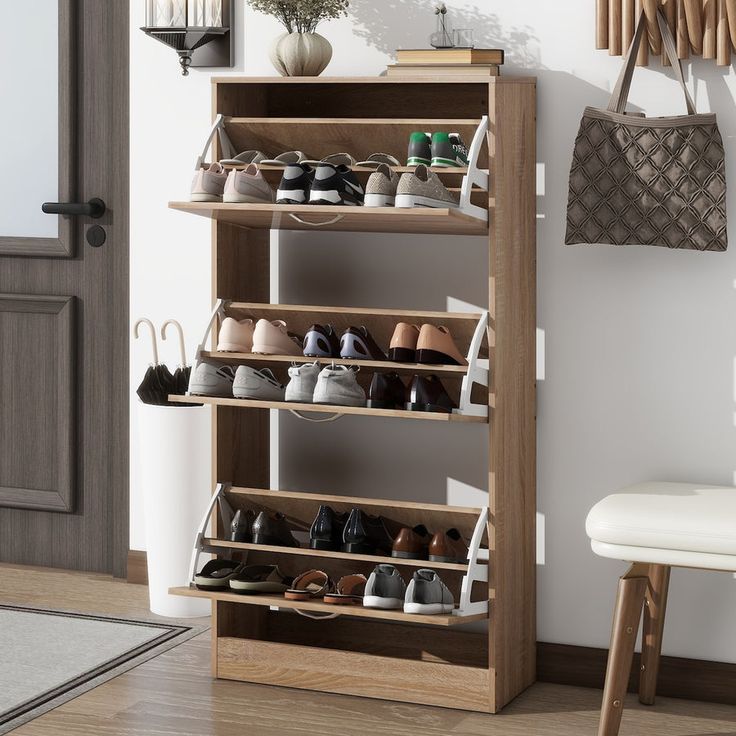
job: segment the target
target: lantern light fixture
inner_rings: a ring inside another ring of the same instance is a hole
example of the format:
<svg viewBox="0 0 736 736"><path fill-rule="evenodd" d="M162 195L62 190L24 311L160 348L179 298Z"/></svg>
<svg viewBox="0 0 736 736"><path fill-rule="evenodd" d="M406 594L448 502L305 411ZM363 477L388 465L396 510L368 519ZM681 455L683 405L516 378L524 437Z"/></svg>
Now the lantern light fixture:
<svg viewBox="0 0 736 736"><path fill-rule="evenodd" d="M140 29L145 33L177 51L183 75L189 75L189 67L220 67L233 66L234 61L233 57L234 49L231 40L231 30L233 26L233 0L146 0L146 25Z"/></svg>

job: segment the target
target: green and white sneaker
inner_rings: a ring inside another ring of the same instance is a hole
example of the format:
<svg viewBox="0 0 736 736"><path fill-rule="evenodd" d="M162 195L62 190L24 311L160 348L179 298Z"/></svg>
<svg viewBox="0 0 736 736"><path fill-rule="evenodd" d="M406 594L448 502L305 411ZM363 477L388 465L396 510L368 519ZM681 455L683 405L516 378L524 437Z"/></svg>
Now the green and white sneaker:
<svg viewBox="0 0 736 736"><path fill-rule="evenodd" d="M421 164L429 166L431 161L431 140L429 134L422 132L412 132L410 135L407 157L407 166L417 166Z"/></svg>
<svg viewBox="0 0 736 736"><path fill-rule="evenodd" d="M431 166L447 168L464 167L468 167L468 152L466 147L459 135L455 133L436 132L432 134L431 143Z"/></svg>

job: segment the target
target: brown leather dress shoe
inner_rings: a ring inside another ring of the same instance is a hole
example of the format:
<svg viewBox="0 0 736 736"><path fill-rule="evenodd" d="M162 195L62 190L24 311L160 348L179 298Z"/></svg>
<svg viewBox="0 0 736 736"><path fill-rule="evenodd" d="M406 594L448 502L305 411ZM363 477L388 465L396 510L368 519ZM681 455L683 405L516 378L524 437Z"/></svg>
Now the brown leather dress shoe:
<svg viewBox="0 0 736 736"><path fill-rule="evenodd" d="M467 360L459 351L448 329L443 326L437 327L430 324L423 324L416 343L416 362L432 364L468 365Z"/></svg>
<svg viewBox="0 0 736 736"><path fill-rule="evenodd" d="M420 524L412 528L402 528L393 543L391 555L396 558L413 559L427 559L429 544L432 538L425 526Z"/></svg>
<svg viewBox="0 0 736 736"><path fill-rule="evenodd" d="M439 532L435 534L430 543L428 552L429 560L435 562L439 562L462 563L467 561L468 553L468 546L456 528L452 528L444 532Z"/></svg>
<svg viewBox="0 0 736 736"><path fill-rule="evenodd" d="M419 326L403 322L399 322L396 326L390 342L388 356L389 360L399 362L415 362L416 347L419 334Z"/></svg>

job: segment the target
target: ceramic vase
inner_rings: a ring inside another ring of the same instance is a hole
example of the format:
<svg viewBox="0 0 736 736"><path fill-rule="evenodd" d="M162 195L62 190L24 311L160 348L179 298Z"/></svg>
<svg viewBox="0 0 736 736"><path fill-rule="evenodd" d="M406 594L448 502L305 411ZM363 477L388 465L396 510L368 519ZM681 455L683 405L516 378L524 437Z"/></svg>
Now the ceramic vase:
<svg viewBox="0 0 736 736"><path fill-rule="evenodd" d="M275 39L271 47L269 55L271 61L276 70L283 76L318 76L327 66L332 56L332 48L329 42L322 36L316 33L284 33Z"/></svg>

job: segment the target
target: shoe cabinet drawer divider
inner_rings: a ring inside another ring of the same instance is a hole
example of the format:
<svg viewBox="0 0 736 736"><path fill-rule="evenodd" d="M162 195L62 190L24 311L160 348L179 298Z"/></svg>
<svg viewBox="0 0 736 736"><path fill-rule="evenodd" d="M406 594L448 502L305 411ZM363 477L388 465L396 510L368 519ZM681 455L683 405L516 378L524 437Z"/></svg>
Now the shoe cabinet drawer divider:
<svg viewBox="0 0 736 736"><path fill-rule="evenodd" d="M534 681L536 653L535 529L536 517L536 334L536 220L535 79L499 77L488 80L402 80L387 78L213 78L213 119L222 114L226 131L238 150L261 147L271 153L297 148L317 157L342 150L361 158L378 150L403 158L408 132L441 126L470 138L483 115L488 117L487 144L477 160L488 172L488 191L473 191L473 202L488 210L488 222L452 209L410 209L173 202L171 208L210 218L213 224L213 300L224 299L228 313L309 322L326 315L338 324L360 318L381 339L402 316L446 325L469 341L479 315L269 304L269 229L443 234L455 237L449 245L462 254L463 235L488 238L489 272L487 351L488 379L484 388L487 417L444 415L444 421L474 421L486 426L464 431L488 431L488 528L481 545L488 559L482 583L473 585L489 603L489 613L469 616L412 616L399 612L288 601L283 598L204 592L189 587L171 592L213 599L212 673L216 677L495 713ZM186 396L190 402L213 404L214 482L233 481L224 495L232 508L280 510L298 533L306 530L320 502L342 510L356 504L401 525L425 523L432 528L458 527L465 537L471 533L482 509L269 489L269 408L315 410L315 406ZM368 569L378 561L391 561L409 574L419 561L227 542L224 524L214 516L210 536L200 535L202 547L252 563L323 567L332 574ZM279 356L217 354L214 338L211 348L200 346L202 357L281 368ZM436 565L454 593L469 567L486 566L480 562ZM421 413L340 407L341 412L389 419L417 417ZM469 370L458 366L430 367L446 381L460 381ZM460 187L465 170L440 172L448 188ZM264 166L265 175L274 183L279 170ZM398 367L402 373L424 370L408 364ZM362 361L368 369L382 369L379 361ZM304 618L338 614L326 622Z"/></svg>

